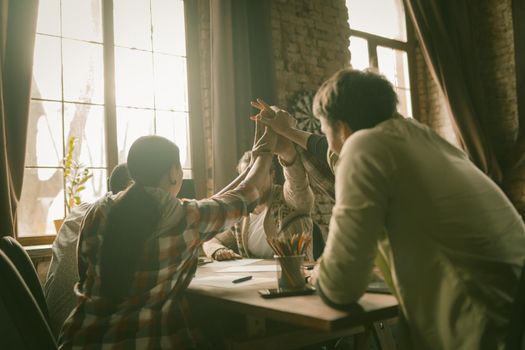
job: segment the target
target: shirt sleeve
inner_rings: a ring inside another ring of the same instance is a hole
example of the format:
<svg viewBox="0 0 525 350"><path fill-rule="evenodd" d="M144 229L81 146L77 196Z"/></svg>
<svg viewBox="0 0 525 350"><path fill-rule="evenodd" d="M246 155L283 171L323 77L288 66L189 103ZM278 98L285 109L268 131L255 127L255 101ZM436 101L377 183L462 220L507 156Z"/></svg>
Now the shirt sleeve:
<svg viewBox="0 0 525 350"><path fill-rule="evenodd" d="M200 240L207 240L213 237L219 232L231 227L236 223L244 216L248 215L255 207L258 203L259 199L259 193L256 187L252 185L242 184L235 189L209 199L206 199L198 201L186 202L186 224L188 228L197 230L200 234Z"/></svg>
<svg viewBox="0 0 525 350"><path fill-rule="evenodd" d="M290 206L295 209L309 213L312 209L314 201L314 196L309 184L308 178L300 158L301 156L297 152L297 156L293 164L287 166L281 163L283 169L285 180L283 188L284 201Z"/></svg>
<svg viewBox="0 0 525 350"><path fill-rule="evenodd" d="M207 257L212 258L214 253L218 250L226 248L231 249L237 252L236 241L234 230L234 228L231 228L218 234L209 240L203 243L203 251Z"/></svg>
<svg viewBox="0 0 525 350"><path fill-rule="evenodd" d="M336 173L336 203L333 210L329 228L329 234L326 246L319 265L318 284L321 295L328 304L343 307L355 302L360 298L365 291L370 278L377 250L377 242L383 231L388 202L390 181L393 175L394 167L387 149L371 135L366 133L352 135L343 146Z"/></svg>

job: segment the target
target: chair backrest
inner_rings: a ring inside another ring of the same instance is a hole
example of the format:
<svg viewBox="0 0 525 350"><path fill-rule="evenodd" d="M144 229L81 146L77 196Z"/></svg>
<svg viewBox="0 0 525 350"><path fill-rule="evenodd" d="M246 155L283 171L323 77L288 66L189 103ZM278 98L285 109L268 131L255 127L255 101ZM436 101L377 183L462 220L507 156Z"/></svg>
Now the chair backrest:
<svg viewBox="0 0 525 350"><path fill-rule="evenodd" d="M49 314L43 290L39 280L37 272L29 256L23 247L13 238L9 236L0 238L0 249L11 261L15 266L35 299L43 314L47 322L49 322Z"/></svg>
<svg viewBox="0 0 525 350"><path fill-rule="evenodd" d="M519 283L513 308L512 310L513 314L511 318L508 337L506 346L506 350L525 350L525 265L524 265L521 272L520 282Z"/></svg>
<svg viewBox="0 0 525 350"><path fill-rule="evenodd" d="M0 251L0 276L2 276L2 283L0 283L0 318L2 321L0 329L0 349L11 349L40 350L57 349L56 343L51 331L35 299L16 268L7 255Z"/></svg>

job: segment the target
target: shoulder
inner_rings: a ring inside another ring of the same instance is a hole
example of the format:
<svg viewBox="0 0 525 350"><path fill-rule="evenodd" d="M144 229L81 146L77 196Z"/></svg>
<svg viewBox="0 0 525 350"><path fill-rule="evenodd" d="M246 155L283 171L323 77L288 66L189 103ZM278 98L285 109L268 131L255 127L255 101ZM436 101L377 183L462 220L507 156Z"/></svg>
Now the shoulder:
<svg viewBox="0 0 525 350"><path fill-rule="evenodd" d="M387 121L374 128L362 130L356 132L349 136L343 145L338 160L336 172L340 177L344 177L351 173L372 171L377 172L377 170L385 174L392 172L396 169L396 160L397 154L395 145L398 139L402 137L402 134L393 129L391 124Z"/></svg>

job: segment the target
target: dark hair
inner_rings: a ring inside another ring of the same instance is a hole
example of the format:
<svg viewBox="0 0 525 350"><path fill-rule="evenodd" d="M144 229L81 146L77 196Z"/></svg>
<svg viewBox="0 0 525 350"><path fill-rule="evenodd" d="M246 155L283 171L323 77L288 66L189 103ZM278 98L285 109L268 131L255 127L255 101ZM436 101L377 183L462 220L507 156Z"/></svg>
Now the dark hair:
<svg viewBox="0 0 525 350"><path fill-rule="evenodd" d="M109 180L109 190L115 194L126 189L130 185L131 179L127 167L126 163L121 163L115 167L111 173Z"/></svg>
<svg viewBox="0 0 525 350"><path fill-rule="evenodd" d="M136 140L132 145L129 151L127 161L128 172L134 182L110 209L105 227L102 233L103 241L101 248L100 274L101 278L101 294L116 301L122 299L129 291L137 265L146 241L155 229L161 217L160 209L156 199L145 191L144 186L157 187L162 177L168 173L173 165L180 168L179 149L174 143L160 136L144 136Z"/></svg>
<svg viewBox="0 0 525 350"><path fill-rule="evenodd" d="M394 89L392 85L384 76L368 71L363 71L348 69L344 69L339 71L322 84L314 97L313 106L314 113L318 118L325 117L330 122L337 120L345 122L353 132L362 129L372 128L378 124L394 116L398 100Z"/></svg>

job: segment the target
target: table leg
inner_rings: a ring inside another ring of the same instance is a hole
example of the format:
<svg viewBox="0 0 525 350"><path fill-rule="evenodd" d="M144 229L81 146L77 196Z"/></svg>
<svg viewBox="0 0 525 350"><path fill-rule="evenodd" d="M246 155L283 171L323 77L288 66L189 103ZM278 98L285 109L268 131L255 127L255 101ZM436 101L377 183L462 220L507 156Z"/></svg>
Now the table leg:
<svg viewBox="0 0 525 350"><path fill-rule="evenodd" d="M396 346L391 330L389 323L387 321L383 322L377 322L373 324L373 331L374 337L379 345L379 349L384 350L395 350Z"/></svg>

